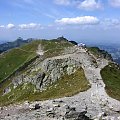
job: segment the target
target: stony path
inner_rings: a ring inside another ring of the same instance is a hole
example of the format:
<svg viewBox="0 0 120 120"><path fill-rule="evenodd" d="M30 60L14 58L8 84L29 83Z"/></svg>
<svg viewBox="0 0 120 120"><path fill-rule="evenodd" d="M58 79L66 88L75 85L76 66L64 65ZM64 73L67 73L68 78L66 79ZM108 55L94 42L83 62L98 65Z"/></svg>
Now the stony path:
<svg viewBox="0 0 120 120"><path fill-rule="evenodd" d="M38 46L38 50L35 52L39 55L44 55L45 50L44 52L43 49L41 45L41 44Z"/></svg>
<svg viewBox="0 0 120 120"><path fill-rule="evenodd" d="M112 98L107 95L104 88L105 86L105 84L104 84L100 74L100 70L108 64L108 61L104 59L99 60L98 63L99 66L96 68L92 61L93 59L86 51L85 49L74 48L71 53L68 53L65 55L54 57L48 59L61 59L70 57L80 62L81 63L85 73L85 75L89 81L91 85L91 87L89 90L80 93L71 97L65 97L54 100L59 102L54 103L53 100L42 101L38 102L42 107L41 109L34 111L36 110L27 111L27 109L36 103L28 104L29 103L24 103L20 108L20 105L19 105L15 107L8 107L6 111L4 109L4 114L2 113L3 116L8 114L7 111L14 111L10 116L2 117L6 120L30 120L63 120L63 116L65 115L66 109L65 110L66 105L70 106L71 107L75 107L77 112L78 111L81 112L87 110L87 116L91 116L94 119L99 120L102 114L106 113L108 115L103 117L106 120L120 120L120 113L116 112L119 111L120 111L120 102ZM46 116L46 112L50 109L54 109L55 113L56 113L56 117L52 118L50 116ZM23 110L24 111L24 108L26 111L25 112L19 112L19 110ZM55 107L56 103L57 105L59 104L60 105L59 107ZM16 110L16 114L14 113Z"/></svg>
<svg viewBox="0 0 120 120"><path fill-rule="evenodd" d="M120 102L112 98L107 95L105 89L104 90L105 84L104 85L103 81L100 74L100 70L106 66L107 64L108 66L108 61L104 59L102 59L99 61L98 62L99 65L98 68L91 64L92 63L92 59L84 49L79 49L73 54L69 54L62 56L55 57L52 59L60 59L66 57L70 57L77 60L81 62L86 76L89 81L91 85L91 87L88 91L81 93L78 94L72 97L68 98L63 98L62 100L66 101L68 105L69 104L71 103L71 106L74 101L80 101L74 105L72 106L77 106L78 111L79 110L84 106L86 108L87 106L88 110L87 110L89 115L95 116L100 113L108 111L112 111L110 112L113 113L116 111L120 111ZM84 105L85 103L85 106Z"/></svg>

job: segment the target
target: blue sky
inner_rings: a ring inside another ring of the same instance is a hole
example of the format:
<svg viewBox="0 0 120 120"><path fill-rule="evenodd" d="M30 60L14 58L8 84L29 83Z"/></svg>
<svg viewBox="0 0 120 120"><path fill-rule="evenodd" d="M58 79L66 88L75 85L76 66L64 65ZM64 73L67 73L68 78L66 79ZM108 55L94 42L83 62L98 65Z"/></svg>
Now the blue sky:
<svg viewBox="0 0 120 120"><path fill-rule="evenodd" d="M0 41L8 41L14 40L19 36L25 38L23 39L30 38L42 38L49 39L58 37L63 35L67 38L71 40L73 40L85 42L105 43L112 42L110 43L120 42L120 0L0 0Z"/></svg>

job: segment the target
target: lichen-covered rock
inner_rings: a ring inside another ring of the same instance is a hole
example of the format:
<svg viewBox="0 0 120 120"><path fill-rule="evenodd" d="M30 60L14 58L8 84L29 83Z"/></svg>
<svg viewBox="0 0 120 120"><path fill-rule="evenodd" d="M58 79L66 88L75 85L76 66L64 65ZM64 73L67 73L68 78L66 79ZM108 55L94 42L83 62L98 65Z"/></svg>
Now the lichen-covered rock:
<svg viewBox="0 0 120 120"><path fill-rule="evenodd" d="M40 89L43 83L43 79L45 78L45 73L43 72L39 73L38 73L35 79L33 79L34 83L35 84L37 89Z"/></svg>
<svg viewBox="0 0 120 120"><path fill-rule="evenodd" d="M67 74L70 75L76 71L74 68L74 67L71 66L67 68Z"/></svg>
<svg viewBox="0 0 120 120"><path fill-rule="evenodd" d="M12 83L14 88L15 88L20 85L24 83L31 83L35 85L36 87L36 89L43 90L50 84L51 84L60 79L63 75L67 74L70 75L76 71L77 69L81 67L81 63L70 57L64 58L57 58L57 59L53 57L54 58L50 58L43 60L45 61L39 62L38 62L34 65L35 66L30 68L32 69L28 69L26 72L19 75L13 78ZM5 91L7 90L7 94L9 91L7 87Z"/></svg>
<svg viewBox="0 0 120 120"><path fill-rule="evenodd" d="M40 105L39 104L35 104L35 109L34 107L35 110L40 109Z"/></svg>
<svg viewBox="0 0 120 120"><path fill-rule="evenodd" d="M77 112L75 108L72 108L68 107L65 115L65 118L69 120L69 119L72 120L90 120L90 118L85 115L87 112L88 111L78 112Z"/></svg>
<svg viewBox="0 0 120 120"><path fill-rule="evenodd" d="M19 85L23 83L23 79L24 79L23 75L22 75L15 77L12 81L12 82L14 86L15 89L18 85Z"/></svg>
<svg viewBox="0 0 120 120"><path fill-rule="evenodd" d="M4 95L12 91L11 90L10 86L9 85L8 87L4 89Z"/></svg>

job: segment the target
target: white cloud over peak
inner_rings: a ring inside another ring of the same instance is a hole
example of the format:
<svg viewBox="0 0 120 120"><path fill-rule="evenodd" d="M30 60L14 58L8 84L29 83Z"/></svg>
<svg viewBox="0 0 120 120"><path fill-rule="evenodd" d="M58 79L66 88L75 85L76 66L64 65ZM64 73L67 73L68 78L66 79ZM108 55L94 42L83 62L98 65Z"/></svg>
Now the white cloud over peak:
<svg viewBox="0 0 120 120"><path fill-rule="evenodd" d="M99 19L93 16L82 16L82 17L68 18L63 18L59 20L57 20L54 22L61 24L65 24L78 25L76 24L83 25L92 25L99 24L100 20L99 22Z"/></svg>
<svg viewBox="0 0 120 120"><path fill-rule="evenodd" d="M86 10L91 10L102 9L103 7L100 1L92 0L84 0L83 2L79 2L78 7L78 8Z"/></svg>
<svg viewBox="0 0 120 120"><path fill-rule="evenodd" d="M15 28L15 25L10 23L10 24L7 25L6 28L11 29Z"/></svg>
<svg viewBox="0 0 120 120"><path fill-rule="evenodd" d="M120 7L120 0L109 0L110 5L113 7Z"/></svg>
<svg viewBox="0 0 120 120"><path fill-rule="evenodd" d="M70 4L70 0L54 0L54 3L60 5L69 5Z"/></svg>
<svg viewBox="0 0 120 120"><path fill-rule="evenodd" d="M29 23L31 24L22 24L18 25L20 29L35 29L40 27L42 25L34 23Z"/></svg>

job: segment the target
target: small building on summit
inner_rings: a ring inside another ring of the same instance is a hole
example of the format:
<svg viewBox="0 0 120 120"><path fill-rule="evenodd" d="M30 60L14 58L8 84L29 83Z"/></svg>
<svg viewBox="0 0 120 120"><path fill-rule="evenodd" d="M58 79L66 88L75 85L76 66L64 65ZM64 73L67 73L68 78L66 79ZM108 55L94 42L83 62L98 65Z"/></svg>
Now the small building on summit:
<svg viewBox="0 0 120 120"><path fill-rule="evenodd" d="M78 43L79 48L80 47L84 47L85 49L86 45L87 44L82 43Z"/></svg>

